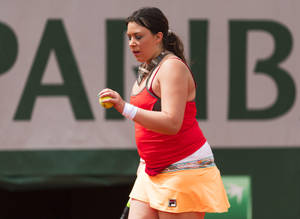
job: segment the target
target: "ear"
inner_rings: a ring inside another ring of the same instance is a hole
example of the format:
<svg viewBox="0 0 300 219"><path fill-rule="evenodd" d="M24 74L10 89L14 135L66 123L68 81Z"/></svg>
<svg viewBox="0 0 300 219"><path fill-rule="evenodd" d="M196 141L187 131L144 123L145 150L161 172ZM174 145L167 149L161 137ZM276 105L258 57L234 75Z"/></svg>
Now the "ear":
<svg viewBox="0 0 300 219"><path fill-rule="evenodd" d="M163 38L163 33L161 32L157 32L159 33L155 34L156 40L158 43L162 42Z"/></svg>

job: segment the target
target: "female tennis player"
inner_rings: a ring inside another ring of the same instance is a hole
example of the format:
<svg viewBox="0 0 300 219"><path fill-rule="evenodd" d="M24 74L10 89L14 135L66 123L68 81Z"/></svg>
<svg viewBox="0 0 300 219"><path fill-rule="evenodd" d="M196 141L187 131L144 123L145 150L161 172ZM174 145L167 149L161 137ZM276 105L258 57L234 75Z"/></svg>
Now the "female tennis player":
<svg viewBox="0 0 300 219"><path fill-rule="evenodd" d="M196 120L196 85L191 72L185 61L182 42L169 28L168 20L159 8L147 7L136 11L126 19L128 41L130 49L140 65L138 78L132 89L130 103L125 102L116 91L107 88L98 93L100 97L110 96L112 98L102 102L111 102L117 111L135 122L135 133L138 152L141 158L136 180L130 195L130 202L129 219L203 219L206 212L227 212L229 204L219 171L215 164L212 151Z"/></svg>

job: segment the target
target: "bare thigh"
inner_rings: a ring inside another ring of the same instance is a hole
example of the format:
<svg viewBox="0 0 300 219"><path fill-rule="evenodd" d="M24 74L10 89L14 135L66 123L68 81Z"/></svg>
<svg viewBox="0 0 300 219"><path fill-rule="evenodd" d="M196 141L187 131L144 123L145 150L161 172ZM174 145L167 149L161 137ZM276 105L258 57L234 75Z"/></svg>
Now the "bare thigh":
<svg viewBox="0 0 300 219"><path fill-rule="evenodd" d="M157 211L157 210L150 207L148 203L140 201L135 199L131 199L130 203L129 214L128 219L204 219L205 213L194 212L180 213L172 213Z"/></svg>
<svg viewBox="0 0 300 219"><path fill-rule="evenodd" d="M131 199L130 203L129 214L128 219L159 219L157 210L154 209L149 206L149 204L135 199Z"/></svg>
<svg viewBox="0 0 300 219"><path fill-rule="evenodd" d="M159 219L204 219L205 213L195 212L179 213L176 214L174 213L163 212L159 211Z"/></svg>

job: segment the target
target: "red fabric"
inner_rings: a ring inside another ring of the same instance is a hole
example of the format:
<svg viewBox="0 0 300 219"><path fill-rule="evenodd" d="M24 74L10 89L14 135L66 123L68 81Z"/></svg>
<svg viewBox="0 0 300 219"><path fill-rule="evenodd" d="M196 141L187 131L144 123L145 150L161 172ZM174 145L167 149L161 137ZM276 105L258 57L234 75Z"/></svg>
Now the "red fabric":
<svg viewBox="0 0 300 219"><path fill-rule="evenodd" d="M190 102L187 102L182 126L179 132L174 135L167 135L154 132L145 128L137 123L135 123L135 135L138 152L141 158L145 160L146 166L146 173L151 176L159 173L168 166L188 156L200 148L206 141L206 140L200 128L196 119L196 106L194 101ZM157 102L158 98L148 90L145 87L140 93L130 98L130 103L145 110L152 110L155 103Z"/></svg>

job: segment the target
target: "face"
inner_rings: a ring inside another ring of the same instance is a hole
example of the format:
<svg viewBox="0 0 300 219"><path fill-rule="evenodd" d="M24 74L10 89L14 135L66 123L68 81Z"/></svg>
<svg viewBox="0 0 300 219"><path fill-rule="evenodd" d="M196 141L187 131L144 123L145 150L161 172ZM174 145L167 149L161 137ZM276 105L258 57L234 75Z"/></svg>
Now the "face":
<svg viewBox="0 0 300 219"><path fill-rule="evenodd" d="M154 35L151 31L144 27L134 22L129 22L127 26L127 31L128 41L130 49L136 58L138 62L150 62L152 58L153 58L160 54L160 53L162 49L162 33L160 32Z"/></svg>

